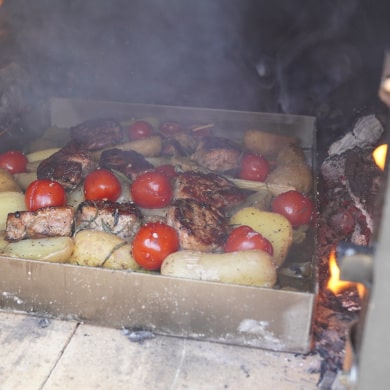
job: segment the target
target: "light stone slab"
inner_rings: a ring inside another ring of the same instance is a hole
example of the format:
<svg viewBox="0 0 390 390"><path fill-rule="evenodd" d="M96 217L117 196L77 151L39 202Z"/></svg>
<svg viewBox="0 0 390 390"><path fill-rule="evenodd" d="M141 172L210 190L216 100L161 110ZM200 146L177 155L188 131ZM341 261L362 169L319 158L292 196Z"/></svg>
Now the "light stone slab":
<svg viewBox="0 0 390 390"><path fill-rule="evenodd" d="M230 346L221 344L169 337L158 336L139 342L130 341L127 334L122 330L104 328L80 324L61 358L42 390L65 389L146 389L214 389L257 389L314 390L319 377L318 370L320 362L318 356L307 356L278 353L250 348Z"/></svg>
<svg viewBox="0 0 390 390"><path fill-rule="evenodd" d="M60 358L64 349L71 338L76 328L77 323L54 320L49 321L41 318L19 314L0 312L0 390L30 390L41 389L48 377Z"/></svg>

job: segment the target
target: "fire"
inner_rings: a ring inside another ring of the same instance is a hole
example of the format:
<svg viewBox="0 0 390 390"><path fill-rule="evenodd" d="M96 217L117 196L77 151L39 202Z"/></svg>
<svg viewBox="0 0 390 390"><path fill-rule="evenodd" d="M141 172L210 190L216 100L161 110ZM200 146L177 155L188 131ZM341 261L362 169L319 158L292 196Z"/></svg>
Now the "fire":
<svg viewBox="0 0 390 390"><path fill-rule="evenodd" d="M365 288L363 284L340 280L340 270L337 264L335 250L332 250L330 254L329 260L329 264L330 276L326 287L330 290L335 294L339 293L351 287L355 286L361 299L365 293Z"/></svg>
<svg viewBox="0 0 390 390"><path fill-rule="evenodd" d="M383 144L379 146L373 151L373 157L376 164L381 170L384 170L386 162L387 150L388 146L387 144Z"/></svg>

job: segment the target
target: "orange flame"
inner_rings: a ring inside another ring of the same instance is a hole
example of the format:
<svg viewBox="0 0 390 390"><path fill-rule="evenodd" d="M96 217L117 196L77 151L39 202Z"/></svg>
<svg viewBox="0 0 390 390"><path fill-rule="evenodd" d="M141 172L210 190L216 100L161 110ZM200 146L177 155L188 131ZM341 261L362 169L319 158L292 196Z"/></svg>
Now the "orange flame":
<svg viewBox="0 0 390 390"><path fill-rule="evenodd" d="M360 298L363 298L365 293L365 288L363 284L340 280L340 270L337 264L335 250L332 250L330 254L329 260L329 264L330 276L326 287L330 290L335 294L337 294L351 287L355 286L358 292Z"/></svg>
<svg viewBox="0 0 390 390"><path fill-rule="evenodd" d="M383 144L379 146L374 150L372 155L377 166L383 171L385 167L386 161L387 152L388 146L387 144Z"/></svg>

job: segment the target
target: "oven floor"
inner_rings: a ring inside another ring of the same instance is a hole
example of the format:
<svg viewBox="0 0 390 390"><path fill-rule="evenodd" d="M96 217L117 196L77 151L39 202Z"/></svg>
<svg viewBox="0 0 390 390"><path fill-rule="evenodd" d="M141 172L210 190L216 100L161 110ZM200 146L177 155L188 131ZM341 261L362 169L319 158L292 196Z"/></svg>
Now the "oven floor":
<svg viewBox="0 0 390 390"><path fill-rule="evenodd" d="M0 366L1 390L7 390L92 389L127 389L263 389L304 390L315 389L319 376L320 359L316 354L307 356L273 352L249 348L230 346L214 343L197 341L172 337L157 336L139 342L131 341L123 330L98 327L70 321L48 320L23 314L0 311Z"/></svg>

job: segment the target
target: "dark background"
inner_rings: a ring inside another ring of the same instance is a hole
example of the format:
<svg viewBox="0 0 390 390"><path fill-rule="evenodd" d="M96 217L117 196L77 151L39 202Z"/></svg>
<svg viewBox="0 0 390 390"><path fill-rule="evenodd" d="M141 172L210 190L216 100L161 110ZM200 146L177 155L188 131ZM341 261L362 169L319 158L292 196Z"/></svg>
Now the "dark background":
<svg viewBox="0 0 390 390"><path fill-rule="evenodd" d="M257 0L196 0L109 0L5 0L0 10L0 63L4 66L11 61L15 61L26 69L33 88L33 95L38 99L54 96L80 97L123 101L293 113L316 115L324 102L337 100L346 104L349 111L352 106L364 105L375 99L382 67L384 50L390 38L390 1L366 0ZM341 98L336 95L341 90Z"/></svg>

